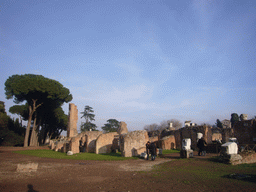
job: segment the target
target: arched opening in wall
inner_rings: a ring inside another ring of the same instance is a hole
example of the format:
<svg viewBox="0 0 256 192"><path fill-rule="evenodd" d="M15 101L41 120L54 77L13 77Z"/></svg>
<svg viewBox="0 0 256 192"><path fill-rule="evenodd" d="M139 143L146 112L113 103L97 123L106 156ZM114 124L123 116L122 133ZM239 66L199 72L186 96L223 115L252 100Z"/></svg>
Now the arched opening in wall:
<svg viewBox="0 0 256 192"><path fill-rule="evenodd" d="M175 145L172 141L171 145L171 149L175 149Z"/></svg>

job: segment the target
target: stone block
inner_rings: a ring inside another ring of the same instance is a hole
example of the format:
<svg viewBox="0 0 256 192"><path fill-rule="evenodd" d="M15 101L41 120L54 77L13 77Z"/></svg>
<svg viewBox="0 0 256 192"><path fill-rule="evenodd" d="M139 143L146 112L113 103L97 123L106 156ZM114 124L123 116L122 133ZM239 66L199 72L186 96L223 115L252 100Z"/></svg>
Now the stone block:
<svg viewBox="0 0 256 192"><path fill-rule="evenodd" d="M181 150L180 153L180 157L183 158L188 158L193 157L193 150L189 149L187 150Z"/></svg>
<svg viewBox="0 0 256 192"><path fill-rule="evenodd" d="M140 156L140 158L147 159L147 154L145 153L141 153Z"/></svg>
<svg viewBox="0 0 256 192"><path fill-rule="evenodd" d="M30 163L26 164L18 164L17 166L17 170L15 171L20 172L33 172L37 171L38 165L38 163Z"/></svg>

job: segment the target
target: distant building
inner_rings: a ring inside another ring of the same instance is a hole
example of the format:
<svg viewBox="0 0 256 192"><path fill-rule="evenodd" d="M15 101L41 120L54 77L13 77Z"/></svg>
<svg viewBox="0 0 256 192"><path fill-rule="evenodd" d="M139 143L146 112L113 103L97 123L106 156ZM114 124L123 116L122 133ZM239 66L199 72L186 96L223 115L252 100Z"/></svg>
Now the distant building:
<svg viewBox="0 0 256 192"><path fill-rule="evenodd" d="M185 121L184 127L185 125L185 127L196 126L196 124L195 123L191 123L191 121Z"/></svg>

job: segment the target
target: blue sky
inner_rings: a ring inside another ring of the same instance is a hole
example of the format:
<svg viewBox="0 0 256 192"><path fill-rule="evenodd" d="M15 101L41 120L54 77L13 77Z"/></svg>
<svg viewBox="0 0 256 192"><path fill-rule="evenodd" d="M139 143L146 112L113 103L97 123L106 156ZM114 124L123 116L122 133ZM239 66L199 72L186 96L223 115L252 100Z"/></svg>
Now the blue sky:
<svg viewBox="0 0 256 192"><path fill-rule="evenodd" d="M77 105L79 113L83 111L85 104L93 107L95 114L95 123L99 129L111 118L126 122L130 131L142 129L147 124L156 123L173 118L181 121L190 120L197 124L204 123L214 124L217 118L221 120L230 118L230 113L246 113L251 119L255 114L256 77L256 1L252 0L245 1L241 0L209 1L204 0L186 1L115 0L102 1L38 0L1 0L0 5L0 99L5 102L7 111L14 103L5 98L4 84L8 77L15 74L39 74L58 81L68 88L73 96L72 102ZM63 109L68 115L68 104L64 104ZM78 128L82 122L79 114Z"/></svg>

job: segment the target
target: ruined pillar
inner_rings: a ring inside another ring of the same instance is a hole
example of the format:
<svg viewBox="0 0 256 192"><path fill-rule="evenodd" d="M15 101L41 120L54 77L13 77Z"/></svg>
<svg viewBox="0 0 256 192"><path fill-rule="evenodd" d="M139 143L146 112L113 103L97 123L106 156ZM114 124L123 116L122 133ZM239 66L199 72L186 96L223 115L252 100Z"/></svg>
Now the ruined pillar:
<svg viewBox="0 0 256 192"><path fill-rule="evenodd" d="M77 129L78 113L77 106L75 104L71 103L69 105L69 111L68 124L67 133L67 137L74 137L78 135Z"/></svg>

